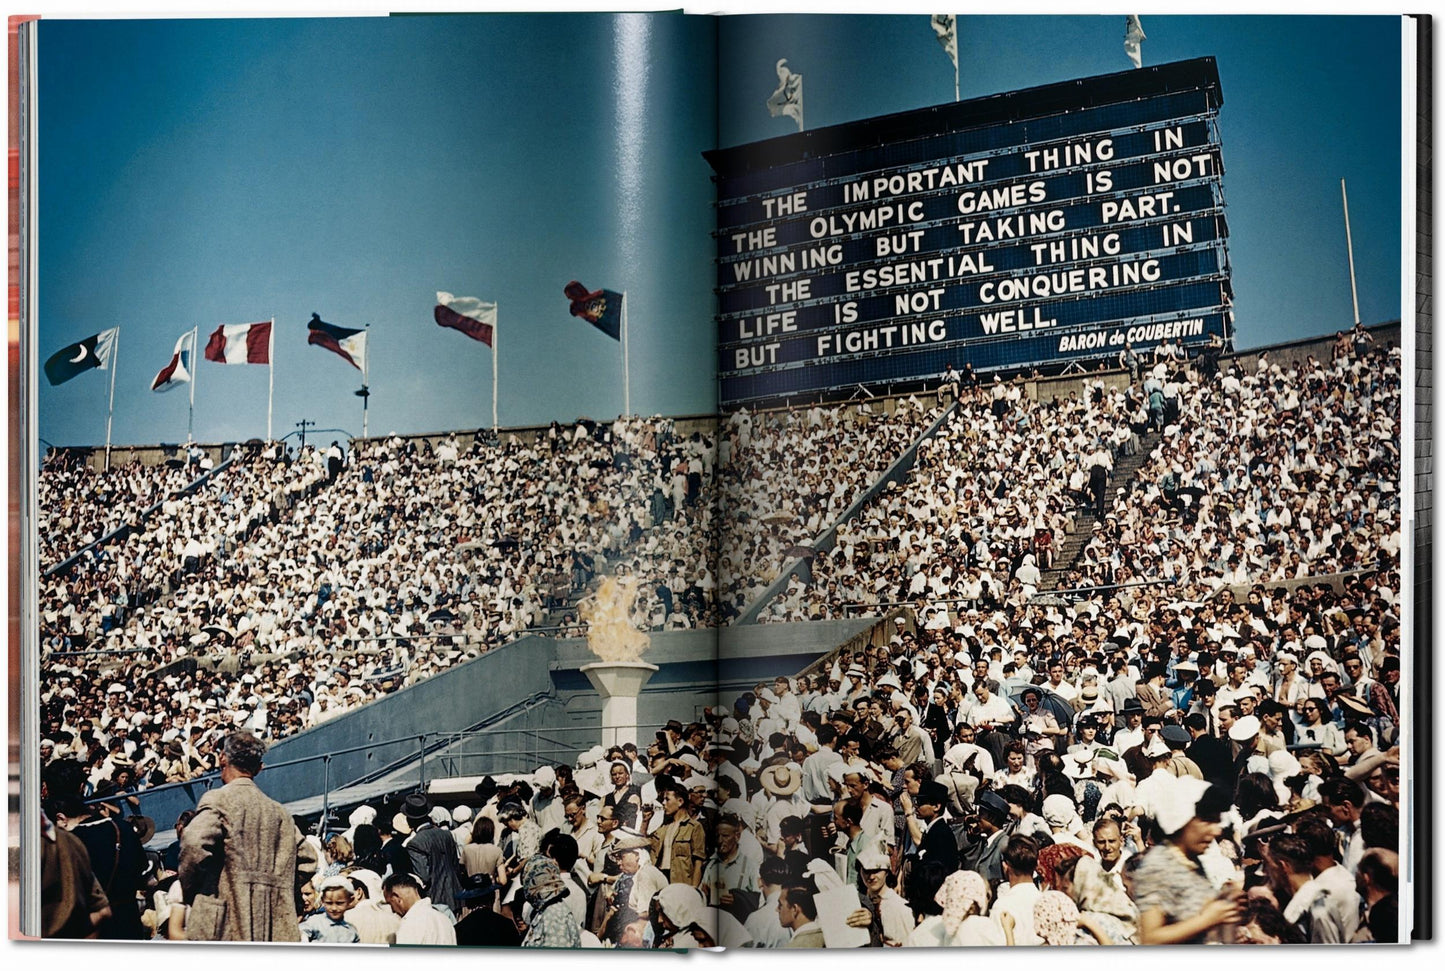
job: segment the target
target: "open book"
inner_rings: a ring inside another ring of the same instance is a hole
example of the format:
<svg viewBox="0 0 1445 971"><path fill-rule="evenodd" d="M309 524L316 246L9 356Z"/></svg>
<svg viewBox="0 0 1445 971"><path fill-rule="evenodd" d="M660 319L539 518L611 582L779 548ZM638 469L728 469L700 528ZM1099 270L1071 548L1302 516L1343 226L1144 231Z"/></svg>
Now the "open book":
<svg viewBox="0 0 1445 971"><path fill-rule="evenodd" d="M279 20L37 20L12 24L12 304L19 621L21 934L40 937L659 949L1401 941L1430 937L1430 783L1411 773L1431 760L1429 558L1429 339L1429 213L1429 20L1410 18L566 15Z"/></svg>

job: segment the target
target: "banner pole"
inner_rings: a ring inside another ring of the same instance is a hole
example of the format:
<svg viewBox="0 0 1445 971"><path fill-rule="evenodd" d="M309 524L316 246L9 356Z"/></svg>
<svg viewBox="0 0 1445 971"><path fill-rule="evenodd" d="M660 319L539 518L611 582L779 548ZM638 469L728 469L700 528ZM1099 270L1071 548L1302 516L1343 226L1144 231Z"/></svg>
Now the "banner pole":
<svg viewBox="0 0 1445 971"><path fill-rule="evenodd" d="M1345 180L1340 178L1344 216L1347 239L1347 247L1354 318L1354 324L1359 325L1360 321L1352 240L1349 217L1347 196Z"/></svg>
<svg viewBox="0 0 1445 971"><path fill-rule="evenodd" d="M108 471L110 467L113 411L113 403L116 371L118 367L119 328L116 328L115 339L112 346L109 364L111 373L110 378L106 432L105 470Z"/></svg>
<svg viewBox="0 0 1445 971"><path fill-rule="evenodd" d="M492 374L493 378L492 397L492 426L494 433L499 429L498 415L498 376L499 372L498 361L499 324L499 311L498 304L493 302L494 322L492 333L492 343L493 363Z"/></svg>
<svg viewBox="0 0 1445 971"><path fill-rule="evenodd" d="M198 345L198 325L193 328L189 359L190 378L187 445L193 444L193 427L195 388L197 381L199 369L196 361Z"/></svg>
<svg viewBox="0 0 1445 971"><path fill-rule="evenodd" d="M272 440L272 424L274 381L274 329L275 323L274 315L271 319L271 326L268 343L268 406L266 439L268 443Z"/></svg>
<svg viewBox="0 0 1445 971"><path fill-rule="evenodd" d="M363 379L363 391L366 392L362 395L363 405L363 439L368 438L368 414L370 393L369 388L369 364L372 350L369 339L369 321L366 325L366 349L364 358Z"/></svg>
<svg viewBox="0 0 1445 971"><path fill-rule="evenodd" d="M622 332L624 375L624 415L631 415L630 400L630 373L628 331L628 309L627 292L623 290L622 301Z"/></svg>

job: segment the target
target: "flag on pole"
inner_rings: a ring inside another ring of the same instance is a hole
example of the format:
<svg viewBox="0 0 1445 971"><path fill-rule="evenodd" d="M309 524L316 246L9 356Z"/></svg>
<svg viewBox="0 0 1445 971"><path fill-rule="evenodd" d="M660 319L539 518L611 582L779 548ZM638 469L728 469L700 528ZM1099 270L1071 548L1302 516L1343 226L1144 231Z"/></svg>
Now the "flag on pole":
<svg viewBox="0 0 1445 971"><path fill-rule="evenodd" d="M797 123L799 131L803 131L803 107L802 76L791 71L786 65L786 59L780 59L777 63L776 68L779 81L779 86L766 102L771 117L783 115L793 118Z"/></svg>
<svg viewBox="0 0 1445 971"><path fill-rule="evenodd" d="M221 325L210 336L204 351L204 359L223 364L269 364L272 322L266 321L257 323Z"/></svg>
<svg viewBox="0 0 1445 971"><path fill-rule="evenodd" d="M940 44L948 55L954 67L958 68L956 25L956 15L940 15L936 14L931 17L932 27Z"/></svg>
<svg viewBox="0 0 1445 971"><path fill-rule="evenodd" d="M322 347L335 353L359 370L365 371L365 360L367 340L366 330L339 327L322 321L317 313L313 313L308 326L308 344Z"/></svg>
<svg viewBox="0 0 1445 971"><path fill-rule="evenodd" d="M434 309L434 319L439 326L455 329L469 337L493 347L494 330L497 324L497 307L495 303L486 303L474 297L457 297L448 292L437 291L437 304Z"/></svg>
<svg viewBox="0 0 1445 971"><path fill-rule="evenodd" d="M621 312L623 297L621 293L603 289L591 292L577 281L570 281L563 290L571 301L570 313L585 320L615 340L621 340Z"/></svg>
<svg viewBox="0 0 1445 971"><path fill-rule="evenodd" d="M59 385L88 370L108 368L118 334L118 328L112 328L62 348L47 359L43 369L51 385Z"/></svg>
<svg viewBox="0 0 1445 971"><path fill-rule="evenodd" d="M188 331L181 336L176 343L172 357L169 362L156 376L151 386L151 390L157 392L167 392L192 380L194 349L194 332Z"/></svg>
<svg viewBox="0 0 1445 971"><path fill-rule="evenodd" d="M1124 42L1124 48L1127 56L1135 68L1140 68L1142 64L1141 42L1147 39L1142 27L1138 15L1127 15Z"/></svg>

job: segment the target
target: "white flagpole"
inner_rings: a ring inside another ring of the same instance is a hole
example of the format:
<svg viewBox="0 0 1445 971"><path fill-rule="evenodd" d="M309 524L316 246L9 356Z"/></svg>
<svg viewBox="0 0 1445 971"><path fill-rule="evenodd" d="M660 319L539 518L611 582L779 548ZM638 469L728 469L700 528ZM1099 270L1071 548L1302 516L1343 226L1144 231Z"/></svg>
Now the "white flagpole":
<svg viewBox="0 0 1445 971"><path fill-rule="evenodd" d="M198 339L198 325L192 330L192 341L189 358L190 381L189 398L188 429L187 445L193 443L193 425L195 388L199 369L196 363Z"/></svg>
<svg viewBox="0 0 1445 971"><path fill-rule="evenodd" d="M624 415L631 415L630 400L630 375L628 333L627 291L623 290L622 299L622 333L624 376Z"/></svg>
<svg viewBox="0 0 1445 971"><path fill-rule="evenodd" d="M363 394L363 440L368 437L369 380L369 364L372 350L369 345L369 321L366 325L366 346L363 371L363 390L367 393Z"/></svg>
<svg viewBox="0 0 1445 971"><path fill-rule="evenodd" d="M275 323L273 315L271 319L271 328L269 333L268 350L268 402L267 433L266 437L268 444L272 439L272 423L274 380L274 331Z"/></svg>
<svg viewBox="0 0 1445 971"><path fill-rule="evenodd" d="M118 357L119 328L116 328L115 338L112 344L109 365L111 369L106 430L106 444L105 467L107 472L110 467L114 391Z"/></svg>
<svg viewBox="0 0 1445 971"><path fill-rule="evenodd" d="M498 376L499 372L497 356L498 352L499 330L499 312L497 303L493 303L494 319L492 338L493 371L492 404L493 432L497 431L499 426L498 419Z"/></svg>
<svg viewBox="0 0 1445 971"><path fill-rule="evenodd" d="M1360 321L1352 241L1348 208L1348 201L1345 180L1341 178L1341 186L1347 242L1347 251L1348 255L1354 319L1355 325L1359 325Z"/></svg>

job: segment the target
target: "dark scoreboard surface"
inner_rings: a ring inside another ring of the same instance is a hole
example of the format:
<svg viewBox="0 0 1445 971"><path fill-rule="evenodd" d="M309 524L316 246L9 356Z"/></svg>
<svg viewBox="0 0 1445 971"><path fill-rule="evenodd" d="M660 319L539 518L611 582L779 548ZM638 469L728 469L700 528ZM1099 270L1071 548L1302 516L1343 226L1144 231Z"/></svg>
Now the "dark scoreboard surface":
<svg viewBox="0 0 1445 971"><path fill-rule="evenodd" d="M1201 58L905 112L706 153L717 175L718 376L724 406L820 394L853 386L924 381L970 361L979 372L1118 356L1126 342L1143 351L1169 339L1188 346L1230 336L1230 290L1218 115L1222 100L1215 60Z"/></svg>

